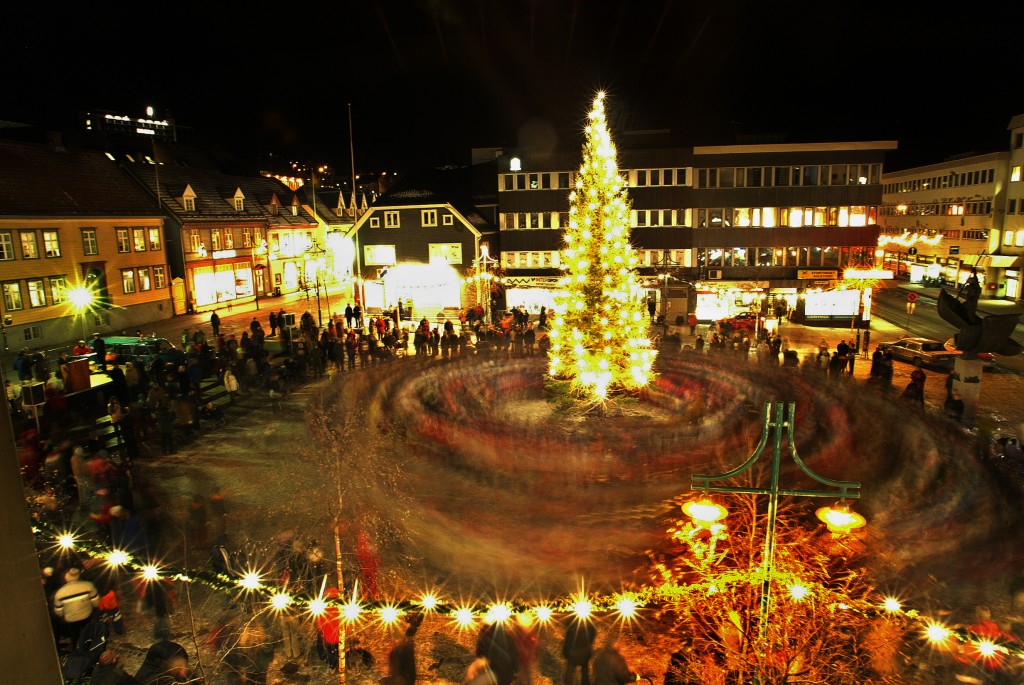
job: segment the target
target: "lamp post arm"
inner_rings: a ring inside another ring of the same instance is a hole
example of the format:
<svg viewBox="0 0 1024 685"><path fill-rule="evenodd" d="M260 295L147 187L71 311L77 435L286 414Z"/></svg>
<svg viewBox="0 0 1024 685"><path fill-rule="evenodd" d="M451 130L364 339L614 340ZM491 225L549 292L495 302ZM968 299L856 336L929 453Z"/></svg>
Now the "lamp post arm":
<svg viewBox="0 0 1024 685"><path fill-rule="evenodd" d="M788 406L788 418L786 426L791 454L794 461L805 474L823 485L838 489L840 499L856 499L860 497L859 490L861 486L860 482L834 480L820 475L809 468L798 454L794 437L795 413L795 403L790 402ZM829 493L813 494L797 491L798 494L809 496L822 496L835 495L835 492Z"/></svg>
<svg viewBox="0 0 1024 685"><path fill-rule="evenodd" d="M763 414L763 425L759 442L751 455L744 463L729 471L721 474L696 474L691 476L691 489L712 490L731 492L752 492L764 494L769 490L759 489L754 489L710 487L710 482L728 479L740 475L749 469L757 462L767 445L769 433L769 429L773 424L771 420L771 404L766 402Z"/></svg>

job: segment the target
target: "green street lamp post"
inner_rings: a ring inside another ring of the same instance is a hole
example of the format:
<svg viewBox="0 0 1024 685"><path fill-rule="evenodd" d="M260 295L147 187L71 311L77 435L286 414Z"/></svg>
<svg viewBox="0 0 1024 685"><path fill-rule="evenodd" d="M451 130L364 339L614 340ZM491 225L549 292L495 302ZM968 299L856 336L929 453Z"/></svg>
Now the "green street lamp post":
<svg viewBox="0 0 1024 685"><path fill-rule="evenodd" d="M701 491L769 495L768 518L765 537L760 619L760 635L763 642L766 638L771 606L771 573L775 554L777 509L780 496L801 497L839 497L838 507L819 511L818 516L827 523L834 533L841 533L864 524L864 518L850 511L844 500L859 498L860 482L832 480L817 474L806 465L797 453L794 437L795 403L765 402L762 435L753 453L744 463L725 473L710 475L692 475L691 489ZM769 434L772 438L771 484L766 487L737 487L712 484L717 482L734 478L748 471L758 462L768 444ZM785 434L791 458L803 472L817 482L832 489L828 490L807 490L780 488L782 443Z"/></svg>

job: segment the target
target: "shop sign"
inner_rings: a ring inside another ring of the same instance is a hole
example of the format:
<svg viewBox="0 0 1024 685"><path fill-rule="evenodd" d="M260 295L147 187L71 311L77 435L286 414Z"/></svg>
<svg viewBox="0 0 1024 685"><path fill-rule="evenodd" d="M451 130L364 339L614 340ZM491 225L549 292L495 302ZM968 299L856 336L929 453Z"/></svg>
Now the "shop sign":
<svg viewBox="0 0 1024 685"><path fill-rule="evenodd" d="M227 259L236 257L236 250L232 249L226 250L217 250L212 252L212 258L216 260L217 259Z"/></svg>
<svg viewBox="0 0 1024 685"><path fill-rule="evenodd" d="M949 246L949 254L952 255L959 255L960 253L960 246L958 245L953 245Z"/></svg>
<svg viewBox="0 0 1024 685"><path fill-rule="evenodd" d="M798 279L805 280L833 280L837 279L837 270L798 270L797 275Z"/></svg>

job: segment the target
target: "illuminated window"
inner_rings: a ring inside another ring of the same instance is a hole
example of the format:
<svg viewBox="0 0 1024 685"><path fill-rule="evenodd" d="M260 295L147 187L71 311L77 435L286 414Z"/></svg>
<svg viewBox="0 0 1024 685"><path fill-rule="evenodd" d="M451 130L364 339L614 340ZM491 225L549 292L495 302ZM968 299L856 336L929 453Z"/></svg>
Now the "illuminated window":
<svg viewBox="0 0 1024 685"><path fill-rule="evenodd" d="M1021 166L1017 165L1012 167L1010 178L1010 182L1019 182L1021 179Z"/></svg>
<svg viewBox="0 0 1024 685"><path fill-rule="evenodd" d="M35 231L24 231L20 233L20 237L22 248L22 259L36 259L39 257L37 240Z"/></svg>
<svg viewBox="0 0 1024 685"><path fill-rule="evenodd" d="M145 229L141 228L132 228L134 250L138 252L146 251L146 242Z"/></svg>
<svg viewBox="0 0 1024 685"><path fill-rule="evenodd" d="M129 230L126 228L116 228L116 236L119 253L128 253L130 250L130 243Z"/></svg>
<svg viewBox="0 0 1024 685"><path fill-rule="evenodd" d="M1014 231L1004 231L1004 245L1008 246L1012 246L1014 242Z"/></svg>
<svg viewBox="0 0 1024 685"><path fill-rule="evenodd" d="M242 243L243 247L247 248L252 247L252 240L251 229L248 227L242 227Z"/></svg>
<svg viewBox="0 0 1024 685"><path fill-rule="evenodd" d="M46 299L43 279L30 279L27 281L30 307L40 307L46 305Z"/></svg>
<svg viewBox="0 0 1024 685"><path fill-rule="evenodd" d="M149 228L148 231L149 244L148 249L152 251L161 250L161 243L160 228Z"/></svg>
<svg viewBox="0 0 1024 685"><path fill-rule="evenodd" d="M188 231L188 237L189 253L198 253L202 245L200 233L198 230L193 229Z"/></svg>
<svg viewBox="0 0 1024 685"><path fill-rule="evenodd" d="M147 291L151 289L150 268L146 267L140 267L138 270L139 291Z"/></svg>
<svg viewBox="0 0 1024 685"><path fill-rule="evenodd" d="M155 266L152 268L153 282L153 287L156 289L161 289L165 287L165 266Z"/></svg>
<svg viewBox="0 0 1024 685"><path fill-rule="evenodd" d="M67 284L65 276L51 276L49 279L52 304L58 304L64 302L66 298Z"/></svg>
<svg viewBox="0 0 1024 685"><path fill-rule="evenodd" d="M183 199L184 207L185 211L191 212L195 212L195 197L184 197Z"/></svg>
<svg viewBox="0 0 1024 685"><path fill-rule="evenodd" d="M736 208L734 211L734 219L736 227L747 227L751 226L751 210L748 208Z"/></svg>
<svg viewBox="0 0 1024 685"><path fill-rule="evenodd" d="M10 232L0 232L0 261L9 261L14 260L14 250L12 236Z"/></svg>
<svg viewBox="0 0 1024 685"><path fill-rule="evenodd" d="M229 229L224 229L223 234L224 249L234 249L234 242L233 238L234 236L233 229L227 228Z"/></svg>
<svg viewBox="0 0 1024 685"><path fill-rule="evenodd" d="M236 211L244 211L244 197L235 197L234 200L234 207Z"/></svg>
<svg viewBox="0 0 1024 685"><path fill-rule="evenodd" d="M44 245L44 250L46 257L60 257L61 255L58 231L53 230L48 231L43 231Z"/></svg>
<svg viewBox="0 0 1024 685"><path fill-rule="evenodd" d="M776 218L776 209L773 207L765 207L762 211L762 226L767 227L774 227L777 225Z"/></svg>
<svg viewBox="0 0 1024 685"><path fill-rule="evenodd" d="M15 311L23 309L23 303L20 284L17 280L12 282L6 282L2 284L3 295L4 299L4 307L6 311Z"/></svg>
<svg viewBox="0 0 1024 685"><path fill-rule="evenodd" d="M399 228L400 226L399 211L386 211L384 214L384 224L385 228Z"/></svg>
<svg viewBox="0 0 1024 685"><path fill-rule="evenodd" d="M216 251L222 249L221 242L221 229L211 229L211 246L212 250Z"/></svg>
<svg viewBox="0 0 1024 685"><path fill-rule="evenodd" d="M82 229L82 235L83 251L85 255L90 256L97 255L98 253L97 234L95 229Z"/></svg>
<svg viewBox="0 0 1024 685"><path fill-rule="evenodd" d="M124 294L130 294L136 292L134 274L134 269L121 270L123 290Z"/></svg>
<svg viewBox="0 0 1024 685"><path fill-rule="evenodd" d="M432 209L427 210L421 210L421 224L425 227L435 227L438 225L437 218L437 211Z"/></svg>
<svg viewBox="0 0 1024 685"><path fill-rule="evenodd" d="M803 226L804 209L800 207L793 207L789 209L788 223L786 223L789 227L798 228Z"/></svg>

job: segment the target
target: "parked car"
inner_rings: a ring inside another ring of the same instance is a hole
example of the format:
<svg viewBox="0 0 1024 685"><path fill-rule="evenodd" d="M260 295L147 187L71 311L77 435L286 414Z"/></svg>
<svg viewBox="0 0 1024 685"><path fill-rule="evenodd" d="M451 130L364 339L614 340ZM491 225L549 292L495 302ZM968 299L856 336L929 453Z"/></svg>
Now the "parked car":
<svg viewBox="0 0 1024 685"><path fill-rule="evenodd" d="M942 342L920 337L906 337L891 343L880 343L879 347L883 350L889 350L894 360L898 360L923 366L951 368L957 355L955 352L950 352Z"/></svg>
<svg viewBox="0 0 1024 685"><path fill-rule="evenodd" d="M984 362L984 368L988 369L992 368L995 364L996 359L994 354L987 352L978 353L977 357ZM960 355L964 353L956 348L956 342L955 338L949 338L945 343L945 349L955 355Z"/></svg>
<svg viewBox="0 0 1024 685"><path fill-rule="evenodd" d="M108 363L114 363L123 364L134 360L141 361L144 365L148 369L157 358L177 366L184 364L187 358L186 353L176 347L165 338L151 337L140 338L135 336L103 336L106 346Z"/></svg>
<svg viewBox="0 0 1024 685"><path fill-rule="evenodd" d="M728 327L731 331L744 330L752 330L756 329L758 316L755 312L746 311L740 312L733 316L721 319L717 322L720 330Z"/></svg>

